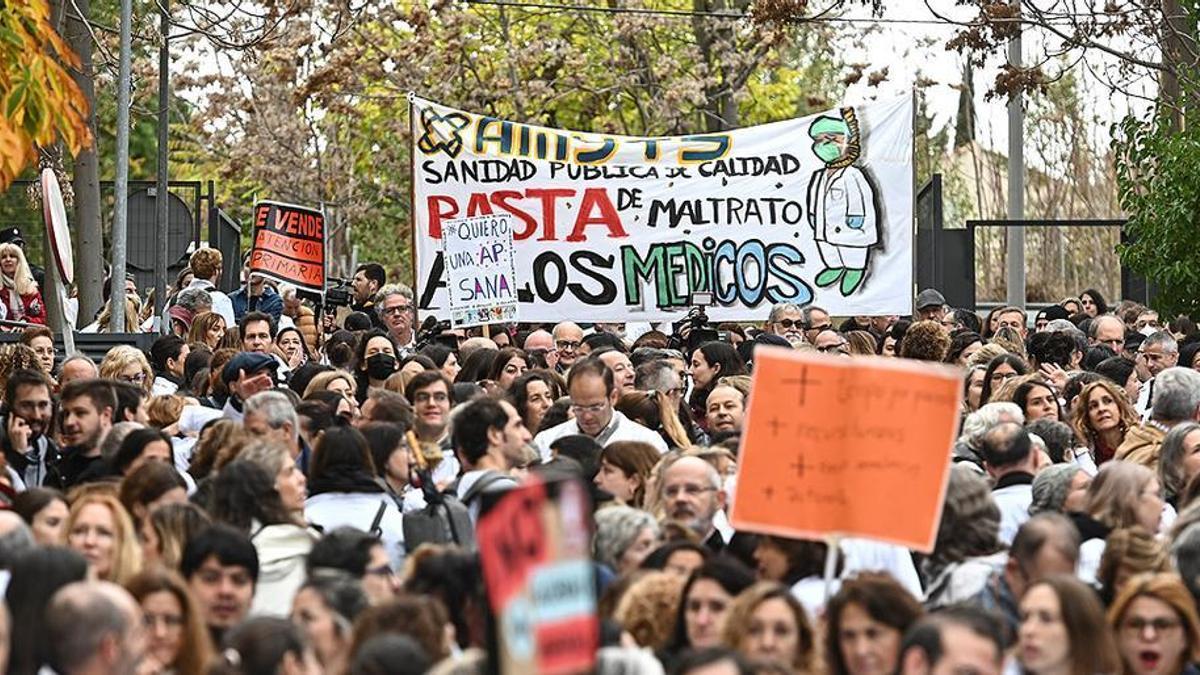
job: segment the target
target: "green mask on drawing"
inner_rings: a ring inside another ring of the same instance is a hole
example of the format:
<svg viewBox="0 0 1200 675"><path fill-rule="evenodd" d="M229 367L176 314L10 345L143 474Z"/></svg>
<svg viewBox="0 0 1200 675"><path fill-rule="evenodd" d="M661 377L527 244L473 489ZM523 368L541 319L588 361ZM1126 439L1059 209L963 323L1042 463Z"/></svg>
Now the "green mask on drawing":
<svg viewBox="0 0 1200 675"><path fill-rule="evenodd" d="M842 149L836 144L831 142L825 141L814 143L813 150L817 157L827 164L838 160L842 155Z"/></svg>

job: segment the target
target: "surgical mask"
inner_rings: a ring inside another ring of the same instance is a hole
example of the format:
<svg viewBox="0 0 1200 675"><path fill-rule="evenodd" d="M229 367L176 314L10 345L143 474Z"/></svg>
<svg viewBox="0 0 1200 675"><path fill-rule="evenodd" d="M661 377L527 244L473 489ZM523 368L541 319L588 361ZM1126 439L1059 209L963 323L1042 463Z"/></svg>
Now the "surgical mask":
<svg viewBox="0 0 1200 675"><path fill-rule="evenodd" d="M838 145L831 142L826 141L815 143L813 147L814 152L824 163L830 163L840 158L842 154L842 150Z"/></svg>
<svg viewBox="0 0 1200 675"><path fill-rule="evenodd" d="M368 357L366 362L368 375L371 379L380 380L384 380L396 370L397 361L393 355L384 353L379 353Z"/></svg>

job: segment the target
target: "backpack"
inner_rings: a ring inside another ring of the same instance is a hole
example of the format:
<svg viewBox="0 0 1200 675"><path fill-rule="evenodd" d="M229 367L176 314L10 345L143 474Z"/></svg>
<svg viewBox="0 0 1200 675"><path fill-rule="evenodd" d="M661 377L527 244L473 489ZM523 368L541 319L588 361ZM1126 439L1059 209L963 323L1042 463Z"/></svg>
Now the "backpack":
<svg viewBox="0 0 1200 675"><path fill-rule="evenodd" d="M491 484L506 477L497 471L483 475L460 500L449 489L445 492L438 492L433 486L432 480L427 480L422 483L429 487L424 489L427 505L419 511L405 513L403 517L403 528L406 551L413 551L423 543L444 544L454 544L469 552L477 550L473 524L467 507Z"/></svg>

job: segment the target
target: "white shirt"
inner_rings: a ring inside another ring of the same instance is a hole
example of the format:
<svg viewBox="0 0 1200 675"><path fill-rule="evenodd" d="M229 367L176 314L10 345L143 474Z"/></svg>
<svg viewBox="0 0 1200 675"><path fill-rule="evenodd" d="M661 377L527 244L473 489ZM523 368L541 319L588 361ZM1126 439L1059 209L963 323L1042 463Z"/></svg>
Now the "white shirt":
<svg viewBox="0 0 1200 675"><path fill-rule="evenodd" d="M597 440L603 439L600 445L605 446L618 441L636 441L650 444L662 454L668 452L668 447L659 434L629 419L619 411L612 410L613 417L608 427L599 434ZM576 419L572 419L538 434L532 441L539 451L543 462L552 460L551 444L564 436L583 433L579 428Z"/></svg>
<svg viewBox="0 0 1200 675"><path fill-rule="evenodd" d="M1020 526L1030 519L1028 510L1032 500L1032 483L1011 485L992 490L992 496L1000 511L999 539L1006 546L1010 546Z"/></svg>

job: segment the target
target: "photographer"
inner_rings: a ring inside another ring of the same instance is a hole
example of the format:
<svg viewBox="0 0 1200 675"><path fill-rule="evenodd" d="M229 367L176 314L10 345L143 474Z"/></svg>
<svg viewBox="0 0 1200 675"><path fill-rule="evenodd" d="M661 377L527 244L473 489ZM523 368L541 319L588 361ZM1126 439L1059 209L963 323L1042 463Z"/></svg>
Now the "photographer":
<svg viewBox="0 0 1200 675"><path fill-rule="evenodd" d="M368 262L359 265L356 269L351 283L353 290L353 301L350 307L352 311L362 312L370 316L374 325L380 328L387 328L375 311L375 295L386 283L386 272L379 263Z"/></svg>

